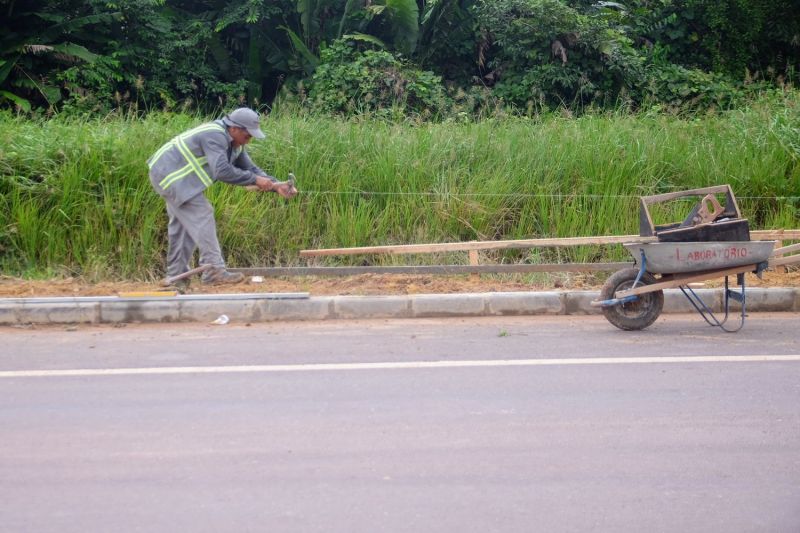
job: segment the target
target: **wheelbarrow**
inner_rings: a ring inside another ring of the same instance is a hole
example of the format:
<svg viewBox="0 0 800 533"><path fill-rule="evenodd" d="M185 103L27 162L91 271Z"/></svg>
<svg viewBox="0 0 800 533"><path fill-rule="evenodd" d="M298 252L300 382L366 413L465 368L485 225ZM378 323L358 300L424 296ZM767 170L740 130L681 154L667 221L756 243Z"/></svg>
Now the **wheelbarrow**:
<svg viewBox="0 0 800 533"><path fill-rule="evenodd" d="M618 271L611 276L602 287L599 300L591 302L593 306L601 308L606 320L622 330L641 330L651 325L659 316L663 308L665 289L678 287L707 323L733 333L743 327L746 315L745 274L751 271L759 276L768 266L776 241L750 241L747 220L743 219L730 187L725 185L640 198L640 235L643 241L623 244L634 258L635 266ZM653 222L649 206L687 196L701 196L700 200L682 223L657 226ZM691 284L724 277L723 316L719 318L692 288ZM731 299L741 304L739 324L732 327L728 326ZM729 277L735 275L741 289L737 291L729 287ZM724 205L716 198L718 194L725 195Z"/></svg>

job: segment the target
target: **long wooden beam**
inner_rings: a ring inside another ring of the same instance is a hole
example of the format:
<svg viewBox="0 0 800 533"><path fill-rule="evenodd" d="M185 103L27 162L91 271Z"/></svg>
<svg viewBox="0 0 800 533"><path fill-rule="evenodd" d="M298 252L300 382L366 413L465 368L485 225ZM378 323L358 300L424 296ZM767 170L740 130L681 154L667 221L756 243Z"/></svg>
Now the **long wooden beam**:
<svg viewBox="0 0 800 533"><path fill-rule="evenodd" d="M478 250L547 247L559 247L583 245L613 244L631 242L654 242L658 239L626 236L618 236L614 237L586 237L488 241L471 241L455 243L416 244L406 245L391 245L363 247L304 250L299 253L301 257L340 255L375 254L413 254Z"/></svg>
<svg viewBox="0 0 800 533"><path fill-rule="evenodd" d="M750 232L752 240L800 240L800 229L782 229L778 230L755 230Z"/></svg>
<svg viewBox="0 0 800 533"><path fill-rule="evenodd" d="M615 263L580 263L546 264L512 264L490 265L434 265L412 266L363 266L341 267L276 267L254 268L230 268L231 272L240 272L247 276L262 276L269 277L292 276L348 276L366 274L451 275L466 274L512 274L542 272L587 272L614 271L634 266L632 262L619 262Z"/></svg>
<svg viewBox="0 0 800 533"><path fill-rule="evenodd" d="M300 257L313 257L339 255L379 254L414 254L452 252L476 250L533 248L538 247L564 247L586 245L604 245L634 242L657 242L657 237L642 237L638 235L627 235L623 236L610 236L530 239L518 240L483 241L472 241L453 243L416 244L406 245L391 245L360 247L305 250L300 251ZM751 239L756 240L800 240L800 229L795 230L760 230L751 232Z"/></svg>

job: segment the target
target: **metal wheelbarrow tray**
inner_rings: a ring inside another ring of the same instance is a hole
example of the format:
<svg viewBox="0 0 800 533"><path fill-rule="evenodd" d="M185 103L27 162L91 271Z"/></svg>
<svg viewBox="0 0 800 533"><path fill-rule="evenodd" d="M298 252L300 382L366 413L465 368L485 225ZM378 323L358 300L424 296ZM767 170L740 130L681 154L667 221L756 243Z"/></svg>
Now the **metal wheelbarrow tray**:
<svg viewBox="0 0 800 533"><path fill-rule="evenodd" d="M743 219L730 186L726 185L641 197L640 220L640 235L649 241L623 244L634 258L637 266L618 271L606 280L598 300L591 304L601 308L608 322L623 330L637 330L646 328L657 319L663 308L663 289L678 287L707 323L729 332L738 331L743 326L745 317L745 273L753 272L759 275L768 267L768 260L774 249L776 241L750 241L748 223ZM702 197L682 223L656 226L649 212L649 205L688 196ZM724 317L720 320L688 284L724 277ZM738 327L727 328L730 299L741 303L741 319ZM728 277L736 274L740 292L729 288ZM725 194L724 206L715 196L719 194ZM660 242L650 242L656 236Z"/></svg>
<svg viewBox="0 0 800 533"><path fill-rule="evenodd" d="M760 263L767 261L774 248L775 241L731 241L729 242L697 242L679 243L675 242L645 243L629 243L623 245L631 254L638 263L641 256L646 257L646 271L655 274L669 274L705 271Z"/></svg>

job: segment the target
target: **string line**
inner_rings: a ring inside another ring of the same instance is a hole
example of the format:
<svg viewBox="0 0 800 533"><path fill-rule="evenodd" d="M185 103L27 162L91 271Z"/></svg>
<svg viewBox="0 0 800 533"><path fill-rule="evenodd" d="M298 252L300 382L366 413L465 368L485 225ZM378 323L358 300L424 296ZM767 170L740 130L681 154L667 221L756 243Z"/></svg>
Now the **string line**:
<svg viewBox="0 0 800 533"><path fill-rule="evenodd" d="M310 190L300 190L300 194L313 195L360 195L383 196L442 196L465 197L503 197L552 198L590 198L594 199L601 198L636 199L642 197L637 195L603 194L546 194L524 193L462 193L440 192L403 192L367 191L332 191ZM800 196L737 196L737 200L799 200ZM675 200L686 200L681 197Z"/></svg>

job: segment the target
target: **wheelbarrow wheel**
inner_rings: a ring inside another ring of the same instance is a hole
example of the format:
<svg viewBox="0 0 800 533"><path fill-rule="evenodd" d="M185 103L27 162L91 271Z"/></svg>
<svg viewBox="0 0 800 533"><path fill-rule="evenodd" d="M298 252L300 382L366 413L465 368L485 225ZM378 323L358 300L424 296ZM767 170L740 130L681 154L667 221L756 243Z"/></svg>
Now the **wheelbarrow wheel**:
<svg viewBox="0 0 800 533"><path fill-rule="evenodd" d="M663 309L664 297L662 290L638 295L638 300L606 307L603 308L603 314L610 323L623 330L641 330L652 324L658 317ZM601 289L601 300L609 300L615 298L616 292L631 289L639 273L639 268L627 268L619 271L610 276ZM656 280L650 273L644 273L637 286L654 284Z"/></svg>

